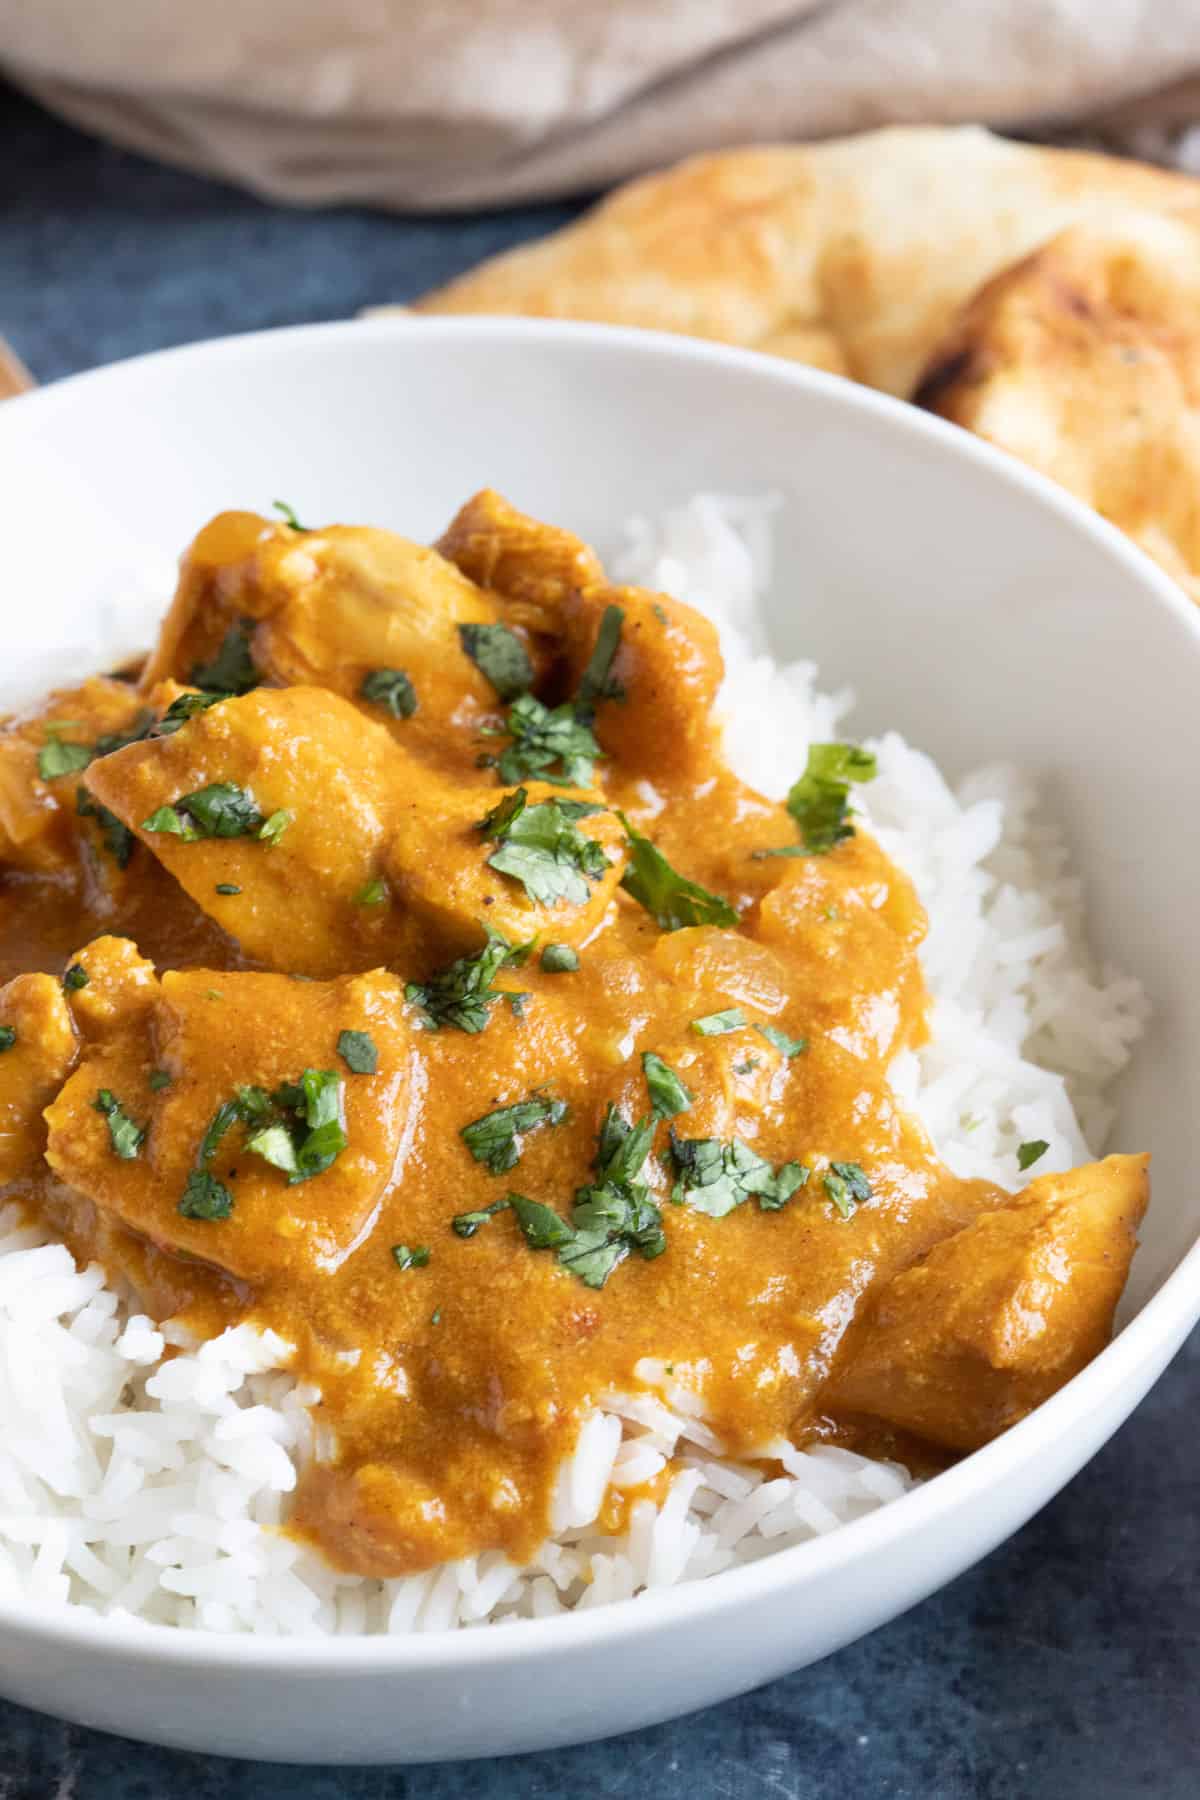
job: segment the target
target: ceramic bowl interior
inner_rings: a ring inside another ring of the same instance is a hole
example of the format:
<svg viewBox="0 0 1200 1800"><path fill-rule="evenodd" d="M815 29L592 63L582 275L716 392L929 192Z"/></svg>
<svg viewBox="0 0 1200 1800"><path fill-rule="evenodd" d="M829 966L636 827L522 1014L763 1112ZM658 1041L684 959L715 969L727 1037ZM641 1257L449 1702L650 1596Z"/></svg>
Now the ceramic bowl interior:
<svg viewBox="0 0 1200 1800"><path fill-rule="evenodd" d="M1094 1365L1026 1423L919 1492L830 1538L685 1589L565 1619L398 1642L213 1639L0 1605L0 1691L79 1720L192 1748L304 1760L411 1760L532 1748L632 1727L721 1697L808 1661L891 1616L984 1553L1069 1477L1128 1413L1200 1313L1200 960L1189 953L1200 906L1200 838L1183 816L1187 780L1200 761L1200 613L1122 538L1058 491L954 428L849 384L780 362L647 334L509 321L421 320L311 328L195 347L83 377L0 409L0 492L4 497L3 615L10 687L83 672L98 610L114 609L137 644L148 590L166 591L177 552L211 512L287 498L301 516L384 523L418 538L434 537L461 501L483 484L607 547L628 514L657 511L699 490L780 496L770 622L776 653L817 659L827 684L857 689L856 732L897 727L955 774L991 759L1016 759L1045 777L1087 883L1092 934L1103 956L1145 980L1155 1021L1123 1086L1113 1146L1154 1151L1154 1196L1117 1340Z"/></svg>

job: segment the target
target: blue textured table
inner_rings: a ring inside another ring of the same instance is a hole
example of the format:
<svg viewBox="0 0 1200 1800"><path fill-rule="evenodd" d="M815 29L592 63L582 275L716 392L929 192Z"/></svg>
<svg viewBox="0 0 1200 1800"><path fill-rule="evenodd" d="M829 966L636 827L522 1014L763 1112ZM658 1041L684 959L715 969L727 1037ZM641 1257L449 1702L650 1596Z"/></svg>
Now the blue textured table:
<svg viewBox="0 0 1200 1800"><path fill-rule="evenodd" d="M393 1770L308 1771L172 1754L93 1734L0 1703L0 1800L155 1800L183 1790L195 1800L509 1800L621 1796L633 1800L1010 1800L1024 1796L1192 1800L1200 1791L1200 1445L1195 1412L1200 1345L1194 1340L1118 1438L1018 1537L913 1613L813 1669L695 1717L606 1744L505 1762ZM0 327L42 381L137 351L248 328L344 316L366 303L415 294L500 247L548 230L572 214L564 205L462 219L397 220L348 210L310 216L286 212L92 144L0 89Z"/></svg>

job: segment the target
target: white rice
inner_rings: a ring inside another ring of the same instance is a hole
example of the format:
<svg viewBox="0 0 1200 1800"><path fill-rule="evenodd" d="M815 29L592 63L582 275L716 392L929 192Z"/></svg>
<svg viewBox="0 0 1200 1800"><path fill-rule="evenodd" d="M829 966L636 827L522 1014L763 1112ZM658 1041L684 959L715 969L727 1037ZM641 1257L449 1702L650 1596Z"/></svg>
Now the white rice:
<svg viewBox="0 0 1200 1800"><path fill-rule="evenodd" d="M524 1570L495 1551L392 1582L340 1576L279 1532L300 1466L312 1450L311 1402L318 1396L286 1373L287 1345L242 1326L197 1347L171 1324L158 1328L106 1282L100 1267L78 1269L68 1251L12 1208L0 1209L0 1595L194 1629L290 1635L427 1632L594 1606L721 1570L823 1534L899 1496L912 1482L905 1469L825 1446L804 1452L783 1441L760 1447L784 1476L723 1457L698 1399L649 1358L634 1373L655 1392L612 1396L586 1422L557 1488L552 1537ZM877 742L879 778L859 793L860 810L891 856L913 876L931 921L923 961L934 1004L932 1041L896 1060L892 1078L901 1097L921 1114L951 1168L1017 1188L1017 1144L1043 1137L1051 1146L1038 1171L1068 1167L1100 1151L1111 1118L1105 1096L1142 1029L1148 1008L1138 982L1094 965L1083 935L1081 895L1059 833L1039 815L1033 784L1009 765L980 770L952 790L929 759L891 733ZM634 521L617 572L697 603L720 625L728 672L721 704L733 766L764 792L780 798L804 762L808 743L837 737L853 697L818 693L812 664L776 665L767 653L759 598L769 577L770 502L703 496L656 522ZM609 1485L631 1490L668 1470L665 1498L634 1501L624 1536L605 1536L596 1520Z"/></svg>

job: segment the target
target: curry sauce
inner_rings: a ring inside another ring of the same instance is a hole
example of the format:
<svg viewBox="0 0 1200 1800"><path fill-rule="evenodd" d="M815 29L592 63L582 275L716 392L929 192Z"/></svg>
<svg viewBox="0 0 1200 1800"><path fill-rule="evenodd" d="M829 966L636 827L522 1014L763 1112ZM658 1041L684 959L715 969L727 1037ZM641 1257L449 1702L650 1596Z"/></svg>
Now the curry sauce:
<svg viewBox="0 0 1200 1800"><path fill-rule="evenodd" d="M1147 1197L1146 1158L1120 1156L1008 1192L952 1175L888 1084L890 1060L927 1034L922 909L909 880L853 820L853 789L872 764L855 746L815 746L785 809L750 790L725 764L713 705L722 671L713 627L674 598L611 585L588 547L482 493L432 550L382 531L220 516L191 545L159 643L136 682L98 677L3 725L0 745L0 1179L70 1242L130 1281L144 1306L208 1336L247 1318L287 1341L295 1372L320 1387L315 1450L289 1522L341 1569L391 1576L494 1547L521 1562L548 1532L555 1482L590 1408L643 1385L638 1366L651 1357L703 1400L705 1420L733 1456L770 1458L777 1441L824 1439L938 1459L986 1442L1077 1372L1106 1343Z"/></svg>

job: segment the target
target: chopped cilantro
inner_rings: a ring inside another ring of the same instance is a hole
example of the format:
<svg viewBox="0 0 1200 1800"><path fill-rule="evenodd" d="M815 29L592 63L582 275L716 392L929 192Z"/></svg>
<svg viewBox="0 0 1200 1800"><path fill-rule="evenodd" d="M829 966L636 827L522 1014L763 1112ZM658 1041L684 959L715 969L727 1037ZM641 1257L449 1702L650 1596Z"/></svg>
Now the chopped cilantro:
<svg viewBox="0 0 1200 1800"><path fill-rule="evenodd" d="M11 1049L17 1040L17 1033L14 1027L6 1025L0 1027L0 1053Z"/></svg>
<svg viewBox="0 0 1200 1800"><path fill-rule="evenodd" d="M378 1066L378 1050L371 1036L366 1032L347 1029L340 1031L337 1042L337 1051L352 1072L361 1075L370 1075L376 1073Z"/></svg>
<svg viewBox="0 0 1200 1800"><path fill-rule="evenodd" d="M875 754L851 744L829 743L810 745L805 771L791 787L786 803L799 828L801 843L752 853L757 858L827 853L842 841L854 835L849 798L851 784L871 781L878 771Z"/></svg>
<svg viewBox="0 0 1200 1800"><path fill-rule="evenodd" d="M452 1218L451 1226L456 1235L464 1239L470 1238L495 1215L509 1207L509 1199L501 1199L484 1208L456 1215Z"/></svg>
<svg viewBox="0 0 1200 1800"><path fill-rule="evenodd" d="M232 697L229 693L218 692L186 693L178 696L168 707L162 718L152 724L147 734L152 739L173 735L191 718Z"/></svg>
<svg viewBox="0 0 1200 1800"><path fill-rule="evenodd" d="M418 708L417 695L410 679L404 671L385 667L370 671L364 678L359 689L360 697L383 708L395 718L410 718Z"/></svg>
<svg viewBox="0 0 1200 1800"><path fill-rule="evenodd" d="M515 1166L521 1157L523 1135L545 1125L556 1126L566 1118L568 1110L565 1101L535 1095L526 1100L500 1108L461 1128L460 1134L475 1161L482 1163L494 1174L501 1174Z"/></svg>
<svg viewBox="0 0 1200 1800"><path fill-rule="evenodd" d="M477 1033L484 1030L489 1020L491 1006L503 998L510 1002L519 997L502 989L493 988L491 982L502 967L523 962L528 954L528 946L513 946L499 933L485 926L486 943L474 956L457 959L422 983L411 982L406 985L405 998L423 1009L428 1029L450 1026L468 1033Z"/></svg>
<svg viewBox="0 0 1200 1800"><path fill-rule="evenodd" d="M108 1088L99 1089L92 1107L105 1117L113 1150L121 1160L134 1160L145 1137L145 1128L138 1125L125 1113L120 1103Z"/></svg>
<svg viewBox="0 0 1200 1800"><path fill-rule="evenodd" d="M250 1131L244 1148L286 1173L292 1186L328 1169L348 1143L341 1121L342 1078L334 1071L305 1068L298 1083L284 1082L272 1093L253 1085L240 1087L233 1098L222 1103L206 1129L197 1154L197 1165L179 1208L187 1216L226 1217L233 1201L223 1189L229 1204L222 1212L188 1213L185 1209L196 1177L205 1173L224 1136L237 1123Z"/></svg>
<svg viewBox="0 0 1200 1800"><path fill-rule="evenodd" d="M353 897L353 903L358 906L373 907L386 904L389 898L388 885L382 877L375 877L367 882Z"/></svg>
<svg viewBox="0 0 1200 1800"><path fill-rule="evenodd" d="M575 821L603 810L585 803L551 800L529 805L527 791L521 786L480 821L480 829L501 846L487 858L488 866L521 882L530 900L550 908L562 901L582 906L589 898L588 880L598 880L609 864L601 844L580 834Z"/></svg>
<svg viewBox="0 0 1200 1800"><path fill-rule="evenodd" d="M693 1104L695 1096L675 1072L653 1051L642 1053L642 1065L648 1091L654 1112L658 1118L671 1118L686 1110Z"/></svg>
<svg viewBox="0 0 1200 1800"><path fill-rule="evenodd" d="M188 1218L215 1221L229 1217L233 1209L233 1197L228 1189L205 1169L195 1169L189 1173L182 1198L177 1209L181 1215Z"/></svg>
<svg viewBox="0 0 1200 1800"><path fill-rule="evenodd" d="M603 755L592 732L590 716L574 702L566 702L551 710L530 693L521 694L510 707L505 726L484 727L485 736L510 735L514 741L497 757L484 759L486 766L495 766L500 779L507 786L532 777L554 784L588 787L594 781L594 762Z"/></svg>
<svg viewBox="0 0 1200 1800"><path fill-rule="evenodd" d="M759 1067L760 1059L751 1056L741 1063L732 1065L735 1074L747 1076L754 1072Z"/></svg>
<svg viewBox="0 0 1200 1800"><path fill-rule="evenodd" d="M300 523L293 509L287 502L277 499L272 501L272 506L281 516L284 523L294 531L305 534L311 529Z"/></svg>
<svg viewBox="0 0 1200 1800"><path fill-rule="evenodd" d="M233 838L263 831L263 817L253 796L246 790L232 783L215 783L180 797L172 804L161 806L142 822L142 830L179 836L184 842L215 838Z"/></svg>
<svg viewBox="0 0 1200 1800"><path fill-rule="evenodd" d="M704 1036L725 1034L745 1027L747 1022L741 1009L734 1007L692 1020L690 1029L696 1034Z"/></svg>
<svg viewBox="0 0 1200 1800"><path fill-rule="evenodd" d="M669 931L700 925L735 926L740 916L725 900L679 874L650 840L633 829L623 814L618 814L626 831L631 857L621 884L656 920L662 930Z"/></svg>
<svg viewBox="0 0 1200 1800"><path fill-rule="evenodd" d="M531 687L534 673L528 654L520 639L505 625L498 623L470 623L458 625L463 651L476 665L503 701L511 701Z"/></svg>
<svg viewBox="0 0 1200 1800"><path fill-rule="evenodd" d="M556 943L550 943L545 946L540 955L540 966L545 973L573 972L578 970L581 962L578 953L572 946Z"/></svg>
<svg viewBox="0 0 1200 1800"><path fill-rule="evenodd" d="M440 1306L434 1310L430 1320L430 1324L435 1326L439 1324L442 1316Z"/></svg>
<svg viewBox="0 0 1200 1800"><path fill-rule="evenodd" d="M810 1171L800 1162L788 1161L777 1170L736 1136L726 1145L716 1138L683 1140L671 1130L671 1151L678 1175L671 1197L675 1203L687 1205L714 1218L724 1217L754 1194L762 1211L780 1210L798 1189L806 1184Z"/></svg>
<svg viewBox="0 0 1200 1800"><path fill-rule="evenodd" d="M624 616L623 609L610 603L605 609L590 658L579 684L578 700L584 704L605 699L625 699L624 690L611 674L612 665L619 646Z"/></svg>
<svg viewBox="0 0 1200 1800"><path fill-rule="evenodd" d="M255 628L256 620L244 618L229 627L216 654L210 662L194 666L189 679L196 688L217 693L224 697L244 693L258 685L259 676L250 652L250 637Z"/></svg>
<svg viewBox="0 0 1200 1800"><path fill-rule="evenodd" d="M402 1244L392 1246L391 1254L398 1268L403 1271L412 1268L425 1268L432 1258L429 1246L410 1247Z"/></svg>
<svg viewBox="0 0 1200 1800"><path fill-rule="evenodd" d="M833 1161L823 1179L823 1185L830 1199L843 1219L849 1219L858 1203L868 1201L871 1196L870 1184L861 1166L854 1163L846 1163Z"/></svg>
<svg viewBox="0 0 1200 1800"><path fill-rule="evenodd" d="M507 1202L515 1214L520 1228L528 1244L535 1249L559 1248L571 1244L575 1235L571 1226L553 1208L511 1191L507 1196Z"/></svg>
<svg viewBox="0 0 1200 1800"><path fill-rule="evenodd" d="M71 773L77 773L88 766L94 754L90 745L65 742L58 737L57 731L67 727L48 724L45 729L47 741L38 753L37 763L39 776L44 781L56 779Z"/></svg>
<svg viewBox="0 0 1200 1800"><path fill-rule="evenodd" d="M242 891L241 887L235 884L226 882L215 884L215 891L218 895L227 896L233 896L240 895Z"/></svg>
<svg viewBox="0 0 1200 1800"><path fill-rule="evenodd" d="M172 1084L172 1077L166 1069L157 1068L150 1071L147 1080L149 1088L156 1092L164 1090Z"/></svg>
<svg viewBox="0 0 1200 1800"><path fill-rule="evenodd" d="M75 963L68 968L62 978L62 986L68 991L72 992L81 990L89 984L90 977L86 969L80 963Z"/></svg>
<svg viewBox="0 0 1200 1800"><path fill-rule="evenodd" d="M103 845L121 869L127 867L136 845L136 838L126 825L106 807L95 801L82 785L76 789L76 810L78 817L92 817L97 823Z"/></svg>
<svg viewBox="0 0 1200 1800"><path fill-rule="evenodd" d="M258 832L259 839L272 847L276 845L293 818L293 814L288 809L279 809L272 813L261 826Z"/></svg>
<svg viewBox="0 0 1200 1800"><path fill-rule="evenodd" d="M1026 1171L1048 1151L1049 1143L1045 1140L1032 1140L1022 1143L1019 1147L1017 1154L1018 1166L1021 1172Z"/></svg>
<svg viewBox="0 0 1200 1800"><path fill-rule="evenodd" d="M804 1038L791 1038L785 1031L771 1024L759 1024L754 1027L784 1058L789 1060L804 1052L808 1046L808 1040Z"/></svg>

